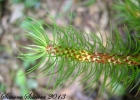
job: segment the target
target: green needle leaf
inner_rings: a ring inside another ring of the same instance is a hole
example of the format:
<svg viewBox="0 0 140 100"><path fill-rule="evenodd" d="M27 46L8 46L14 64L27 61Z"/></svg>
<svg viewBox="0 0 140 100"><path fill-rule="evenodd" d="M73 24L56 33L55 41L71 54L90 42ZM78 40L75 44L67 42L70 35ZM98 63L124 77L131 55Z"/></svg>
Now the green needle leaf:
<svg viewBox="0 0 140 100"><path fill-rule="evenodd" d="M58 27L51 15L50 19L54 22L53 26L46 24L45 26L52 31L54 37L52 41L50 40L41 23L30 17L29 20L23 22L22 26L27 33L27 37L33 41L33 45L22 46L28 53L19 52L19 58L23 60L40 60L37 64L28 70L27 69L26 75L36 70L40 73L39 78L46 75L50 77L50 81L47 83L51 86L53 78L57 75L57 76L53 85L53 89L59 88L63 86L65 82L71 79L70 85L78 76L83 75L82 79L78 80L82 83L89 82L83 89L87 89L91 88L94 84L98 85L99 80L103 77L102 85L100 89L100 94L108 90L111 94L116 93L117 90L120 93L124 91L128 86L131 86L134 81L137 77L140 71L138 67L140 64L140 41L137 35L133 35L134 40L125 26L124 30L127 37L125 43L118 30L115 28L111 30L111 38L107 37L106 36L107 42L106 46L103 45L103 40L102 33L100 33L101 39L94 33L88 34L83 31L79 31L71 25L63 27ZM139 84L135 84L134 88L138 85ZM38 77L37 75L33 77ZM48 85L46 89L49 87Z"/></svg>

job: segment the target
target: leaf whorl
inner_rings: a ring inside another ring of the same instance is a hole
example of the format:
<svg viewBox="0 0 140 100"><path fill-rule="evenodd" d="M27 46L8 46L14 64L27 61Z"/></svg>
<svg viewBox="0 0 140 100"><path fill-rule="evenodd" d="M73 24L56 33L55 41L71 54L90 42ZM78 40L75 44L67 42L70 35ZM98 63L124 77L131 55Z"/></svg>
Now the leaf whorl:
<svg viewBox="0 0 140 100"><path fill-rule="evenodd" d="M54 89L53 90L57 88L57 87L61 87L72 76L71 82L72 82L79 76L83 74L84 74L84 76L80 81L84 83L85 82L89 81L89 84L84 88L88 88L91 87L95 84L97 84L103 74L104 79L102 83L103 83L100 90L100 93L106 91L106 88L112 92L110 93L114 93L116 90L116 88L120 87L121 82L122 84L121 88L122 87L118 92L119 93L124 92L122 91L133 83L133 82L137 77L140 71L140 69L136 66L140 64L140 42L136 36L134 38L135 41L132 41L130 34L126 28L125 30L127 35L126 42L127 43L124 43L122 38L117 29L114 29L113 33L111 33L111 36L115 35L114 40L115 41L113 41L107 37L107 43L105 47L103 44L103 39L98 37L95 33L88 34L84 32L82 33L78 31L71 25L68 26L63 28L58 26L57 25L52 17L50 17L53 21L53 29L50 25L46 25L53 33L53 40L51 41L46 34L44 29L42 25L38 22L33 19L29 19L34 22L36 23L34 25L30 22L24 22L22 27L29 33L28 36L34 43L36 45L31 45L24 47L25 49L30 50L32 51L28 53L20 53L19 58L23 59L24 60L36 60L41 58L40 62L36 65L27 71L27 73L29 73L37 69L41 74L41 76L48 75L50 75L50 80L48 84L48 85L52 85L52 79L55 74L57 74L57 77L54 82L53 85ZM132 52L131 48L133 44L133 50ZM102 38L102 34L100 34L101 36ZM42 66L41 68L39 67ZM137 70L134 69L136 68ZM131 70L131 75L130 73Z"/></svg>

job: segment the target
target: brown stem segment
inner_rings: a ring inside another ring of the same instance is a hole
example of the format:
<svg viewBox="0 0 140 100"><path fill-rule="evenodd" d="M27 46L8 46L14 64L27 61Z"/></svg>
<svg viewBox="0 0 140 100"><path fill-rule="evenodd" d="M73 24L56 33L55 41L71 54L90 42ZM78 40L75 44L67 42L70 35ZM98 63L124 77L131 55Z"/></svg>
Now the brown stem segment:
<svg viewBox="0 0 140 100"><path fill-rule="evenodd" d="M126 64L131 66L136 65L140 65L140 55L129 55L125 56L121 55L110 55L106 53L89 53L88 51L84 50L80 50L72 48L64 48L60 46L55 47L54 45L49 45L46 47L46 51L54 55L58 55L58 56L67 58L74 59L79 60L77 61L91 62L104 63L102 64L109 63L122 65Z"/></svg>

